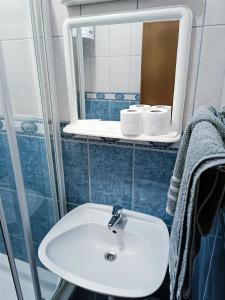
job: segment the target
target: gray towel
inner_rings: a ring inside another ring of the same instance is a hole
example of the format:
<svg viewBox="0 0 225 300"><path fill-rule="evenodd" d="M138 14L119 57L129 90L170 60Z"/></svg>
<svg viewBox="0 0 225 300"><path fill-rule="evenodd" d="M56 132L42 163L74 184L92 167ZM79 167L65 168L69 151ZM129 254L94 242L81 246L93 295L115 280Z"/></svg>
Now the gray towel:
<svg viewBox="0 0 225 300"><path fill-rule="evenodd" d="M167 212L174 215L170 241L169 266L171 284L170 288L171 294L171 300L178 299L182 299L182 292L187 265L188 256L190 251L191 234L194 211L194 207L199 179L203 172L210 168L221 164L225 164L225 126L222 121L221 115L213 108L209 107L197 111L185 129L181 142L168 194Z"/></svg>

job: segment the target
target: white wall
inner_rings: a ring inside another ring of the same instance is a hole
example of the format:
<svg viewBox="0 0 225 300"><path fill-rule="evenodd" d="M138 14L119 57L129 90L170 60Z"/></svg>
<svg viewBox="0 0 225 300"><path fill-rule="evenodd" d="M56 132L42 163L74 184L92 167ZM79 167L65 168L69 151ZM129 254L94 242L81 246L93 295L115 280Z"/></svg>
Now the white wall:
<svg viewBox="0 0 225 300"><path fill-rule="evenodd" d="M192 10L194 15L192 34L191 52L185 108L185 115L184 124L189 119L195 109L204 104L205 105L209 104L213 105L217 108L223 104L225 105L225 90L224 85L225 63L225 0L131 0L119 0L110 2L77 6L76 11L68 12L74 15L100 14L121 11L144 9L155 7L181 4L189 6ZM54 43L58 45L55 49L55 56L56 65L60 64L61 73L64 74L63 57L61 51L63 50L62 25L63 19L66 15L65 8L60 6L59 0L51 0L52 12L53 37ZM57 75L61 80L58 81L58 88L60 91L60 107L64 108L61 114L61 119L68 119L68 111L65 110L64 104L67 98L66 87L66 82L62 80L61 76Z"/></svg>

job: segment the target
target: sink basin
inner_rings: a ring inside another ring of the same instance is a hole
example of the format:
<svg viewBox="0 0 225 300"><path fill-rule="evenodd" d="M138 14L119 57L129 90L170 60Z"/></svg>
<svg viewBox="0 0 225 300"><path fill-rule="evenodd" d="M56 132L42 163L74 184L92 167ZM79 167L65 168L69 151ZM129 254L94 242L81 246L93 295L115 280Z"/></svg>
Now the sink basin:
<svg viewBox="0 0 225 300"><path fill-rule="evenodd" d="M41 261L47 268L69 282L92 291L113 296L135 298L147 296L155 292L161 285L165 275L168 263L169 240L169 236L167 228L163 221L155 217L123 209L124 221L120 224L116 225L115 229L116 233L109 229L107 225L111 217L112 207L103 205L91 204L85 204L76 208L69 213L58 222L45 237L40 245L38 254Z"/></svg>

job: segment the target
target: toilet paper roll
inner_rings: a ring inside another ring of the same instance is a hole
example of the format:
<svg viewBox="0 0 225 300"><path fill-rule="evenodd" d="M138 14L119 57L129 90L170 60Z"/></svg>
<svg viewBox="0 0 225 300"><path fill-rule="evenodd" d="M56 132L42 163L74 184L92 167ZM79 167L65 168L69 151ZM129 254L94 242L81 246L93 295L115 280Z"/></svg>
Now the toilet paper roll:
<svg viewBox="0 0 225 300"><path fill-rule="evenodd" d="M170 115L170 122L171 124L172 112L172 106L166 105L155 105L150 108L152 109L158 109L165 108L169 111Z"/></svg>
<svg viewBox="0 0 225 300"><path fill-rule="evenodd" d="M152 108L150 111L146 111L145 114L145 125L146 133L150 135L160 135L165 134L169 131L170 123L170 114L169 110L165 108L161 108L155 109Z"/></svg>
<svg viewBox="0 0 225 300"><path fill-rule="evenodd" d="M152 107L149 105L142 104L138 104L136 105L132 105L131 104L130 109L136 109L144 111L148 110Z"/></svg>
<svg viewBox="0 0 225 300"><path fill-rule="evenodd" d="M136 109L142 111L143 115L142 116L142 130L144 134L146 132L145 123L145 111L147 111L151 109L151 106L149 105L142 104L138 104L136 105L132 105L131 104L130 109Z"/></svg>
<svg viewBox="0 0 225 300"><path fill-rule="evenodd" d="M120 111L120 121L121 131L123 135L136 136L142 134L143 129L143 113L141 110L133 109L124 109Z"/></svg>

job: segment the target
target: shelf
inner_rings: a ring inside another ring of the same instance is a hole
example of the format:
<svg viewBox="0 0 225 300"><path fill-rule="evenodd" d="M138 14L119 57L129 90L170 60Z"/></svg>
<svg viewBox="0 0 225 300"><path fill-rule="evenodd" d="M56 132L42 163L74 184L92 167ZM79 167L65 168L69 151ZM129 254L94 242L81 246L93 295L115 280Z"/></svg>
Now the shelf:
<svg viewBox="0 0 225 300"><path fill-rule="evenodd" d="M156 136L152 136L145 134L138 136L125 136L121 134L120 127L120 121L106 121L96 120L79 120L64 127L63 132L70 134L97 137L109 138L127 140L140 141L153 142L170 143L174 143L180 140L181 135L174 131L171 131L164 135Z"/></svg>
<svg viewBox="0 0 225 300"><path fill-rule="evenodd" d="M72 6L86 4L94 3L105 2L109 2L114 0L62 0L61 3L62 4L66 6Z"/></svg>

